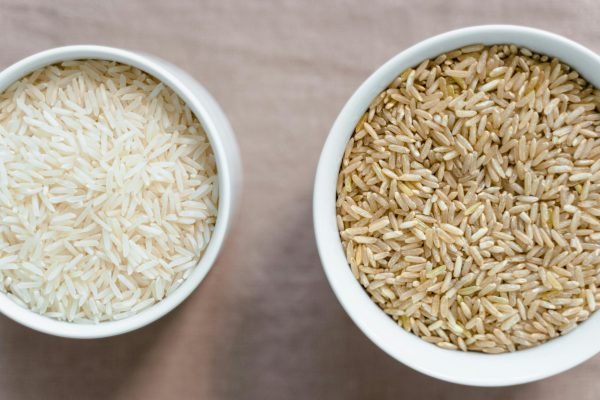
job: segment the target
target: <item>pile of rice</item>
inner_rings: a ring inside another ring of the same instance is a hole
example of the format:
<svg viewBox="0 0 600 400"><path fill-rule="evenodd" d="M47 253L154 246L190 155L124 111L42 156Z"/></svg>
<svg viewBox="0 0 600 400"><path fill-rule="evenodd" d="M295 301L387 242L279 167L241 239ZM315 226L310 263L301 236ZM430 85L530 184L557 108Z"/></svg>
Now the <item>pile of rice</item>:
<svg viewBox="0 0 600 400"><path fill-rule="evenodd" d="M216 165L210 144L200 124L190 110L174 92L139 69L113 62L87 60L67 62L43 68L18 81L0 95L0 289L17 303L38 313L61 320L86 323L125 318L161 300L181 284L194 268L211 238L217 214L218 194Z"/></svg>
<svg viewBox="0 0 600 400"><path fill-rule="evenodd" d="M337 223L351 270L376 303L403 328L442 348L498 353L532 347L570 331L596 310L599 301L600 255L600 92L562 62L512 45L472 46L447 53L402 72L385 91L376 97L356 127L344 154L337 187Z"/></svg>

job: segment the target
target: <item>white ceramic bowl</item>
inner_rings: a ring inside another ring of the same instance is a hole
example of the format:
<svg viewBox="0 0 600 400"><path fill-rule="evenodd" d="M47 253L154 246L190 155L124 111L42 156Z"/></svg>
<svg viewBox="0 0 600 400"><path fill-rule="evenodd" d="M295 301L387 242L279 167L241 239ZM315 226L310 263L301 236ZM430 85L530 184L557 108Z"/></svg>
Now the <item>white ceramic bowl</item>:
<svg viewBox="0 0 600 400"><path fill-rule="evenodd" d="M344 150L356 124L374 97L387 87L395 77L408 68L417 65L424 60L469 44L494 44L507 43L519 45L540 53L556 57L573 67L585 78L595 86L600 88L600 57L583 46L557 35L536 29L516 26L491 25L473 27L456 30L433 37L403 51L380 67L362 84L345 105L336 120L330 132L321 155L316 176L313 204L315 233L322 264L331 286L343 307L358 327L378 346L395 359L423 373L446 381L477 386L501 386L530 382L559 373L577 365L600 351L600 313L593 314L589 319L570 333L534 348L507 354L493 355L445 350L426 342L414 335L403 330L374 303L353 276L347 263L340 239L335 218L336 181Z"/></svg>
<svg viewBox="0 0 600 400"><path fill-rule="evenodd" d="M241 187L241 159L233 131L222 110L208 92L188 74L168 62L151 55L114 48L89 45L78 45L51 49L35 54L20 61L0 72L0 92L22 77L44 66L67 60L90 59L110 60L134 66L152 75L176 92L192 110L204 128L214 151L218 169L219 203L217 219L213 235L199 263L188 277L174 292L158 303L130 317L116 321L104 322L97 324L82 324L58 321L35 313L16 304L4 294L0 292L0 312L20 323L38 331L54 335L73 338L95 338L111 336L127 332L144 326L167 314L189 296L203 279L214 263L220 251L225 238L230 230Z"/></svg>

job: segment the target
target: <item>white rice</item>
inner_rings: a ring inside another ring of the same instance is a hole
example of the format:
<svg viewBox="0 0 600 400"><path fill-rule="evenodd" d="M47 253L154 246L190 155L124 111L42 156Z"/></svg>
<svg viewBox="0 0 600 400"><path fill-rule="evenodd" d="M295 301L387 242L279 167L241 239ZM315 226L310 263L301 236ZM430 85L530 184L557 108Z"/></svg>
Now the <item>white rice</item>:
<svg viewBox="0 0 600 400"><path fill-rule="evenodd" d="M86 60L65 62L40 69L15 83L0 95L0 288L19 304L41 314L61 320L90 323L124 318L142 310L161 300L184 281L201 257L214 229L218 204L217 170L211 147L201 126L190 110L173 91L139 69L109 61Z"/></svg>

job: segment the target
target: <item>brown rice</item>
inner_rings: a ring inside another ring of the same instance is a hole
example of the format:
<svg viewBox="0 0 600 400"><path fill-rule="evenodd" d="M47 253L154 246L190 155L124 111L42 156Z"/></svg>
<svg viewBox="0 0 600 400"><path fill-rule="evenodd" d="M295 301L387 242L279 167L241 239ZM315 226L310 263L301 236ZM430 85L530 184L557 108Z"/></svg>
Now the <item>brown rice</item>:
<svg viewBox="0 0 600 400"><path fill-rule="evenodd" d="M345 150L337 185L337 222L352 273L378 305L403 328L442 348L498 353L531 347L572 330L594 312L600 299L597 276L600 272L600 145L600 92L562 62L512 45L472 45L423 62L416 67L407 69L376 97L361 118Z"/></svg>

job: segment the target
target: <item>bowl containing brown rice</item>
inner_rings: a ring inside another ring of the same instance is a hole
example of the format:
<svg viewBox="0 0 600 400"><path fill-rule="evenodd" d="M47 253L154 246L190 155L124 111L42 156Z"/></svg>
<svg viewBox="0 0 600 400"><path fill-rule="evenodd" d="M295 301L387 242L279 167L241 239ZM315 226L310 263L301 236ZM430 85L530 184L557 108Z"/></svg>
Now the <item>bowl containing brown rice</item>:
<svg viewBox="0 0 600 400"><path fill-rule="evenodd" d="M600 145L600 75L600 56L562 36L526 27L494 25L461 29L430 38L400 53L374 72L350 98L335 121L320 158L314 192L314 224L319 252L326 275L340 303L359 328L386 353L420 372L451 382L482 386L501 386L528 382L551 376L577 365L600 351L600 317L595 312L600 300Z"/></svg>
<svg viewBox="0 0 600 400"><path fill-rule="evenodd" d="M97 338L124 333L141 327L165 315L192 293L213 265L231 226L238 200L241 182L240 157L234 134L223 112L209 93L189 75L171 64L154 56L108 47L82 45L50 49L23 59L0 73L0 312L26 326L48 334L77 338Z"/></svg>

